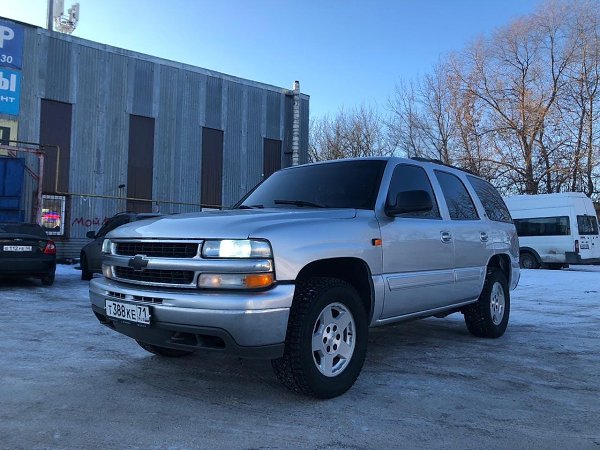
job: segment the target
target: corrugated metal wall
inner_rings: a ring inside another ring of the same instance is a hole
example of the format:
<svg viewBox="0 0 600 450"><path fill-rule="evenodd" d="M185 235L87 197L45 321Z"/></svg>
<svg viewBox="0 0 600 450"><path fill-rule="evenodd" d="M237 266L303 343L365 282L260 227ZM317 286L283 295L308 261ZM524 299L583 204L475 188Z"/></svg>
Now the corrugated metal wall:
<svg viewBox="0 0 600 450"><path fill-rule="evenodd" d="M129 115L138 115L155 119L153 199L194 204L200 204L202 144L202 126L224 131L222 195L224 205L231 205L262 179L264 138L282 141L282 167L288 166L291 162L289 155L291 123L291 90L268 85L128 51L30 26L25 26L21 104L18 135L20 141L39 142L41 98L73 104L69 192L78 194L123 195L123 189L118 187L127 183ZM65 247L73 254L73 243L80 244L87 231L99 228L95 224L122 209L125 202L74 195L68 202L69 212ZM307 161L308 127L308 96L301 95L301 161ZM161 213L185 212L199 209L193 206L162 204ZM29 185L29 195L35 187ZM88 218L93 226L86 226Z"/></svg>

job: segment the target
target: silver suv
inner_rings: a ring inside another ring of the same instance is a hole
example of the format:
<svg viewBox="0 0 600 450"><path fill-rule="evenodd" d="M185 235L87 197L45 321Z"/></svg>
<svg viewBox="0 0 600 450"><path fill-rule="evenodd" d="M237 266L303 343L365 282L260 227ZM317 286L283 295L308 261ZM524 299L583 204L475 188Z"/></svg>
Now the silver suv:
<svg viewBox="0 0 600 450"><path fill-rule="evenodd" d="M276 375L290 390L321 398L330 398L346 392L359 376L365 357L369 327L411 319L462 312L469 331L475 336L493 338L503 336L509 320L510 292L519 281L519 247L516 231L503 200L491 184L469 173L432 161L391 158L369 158L327 162L282 169L257 186L230 210L168 216L122 226L108 234L103 246L103 276L90 282L91 307L101 323L136 340L142 348L157 355L179 357L200 349L230 352L241 356L270 358Z"/></svg>

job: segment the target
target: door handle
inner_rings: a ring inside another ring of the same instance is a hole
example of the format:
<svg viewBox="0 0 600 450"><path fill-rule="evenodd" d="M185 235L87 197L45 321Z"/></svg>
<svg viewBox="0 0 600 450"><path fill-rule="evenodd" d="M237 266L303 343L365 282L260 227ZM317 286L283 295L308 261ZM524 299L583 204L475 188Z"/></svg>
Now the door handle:
<svg viewBox="0 0 600 450"><path fill-rule="evenodd" d="M451 242L452 238L451 233L443 231L442 233L441 231L441 240L442 242L447 243Z"/></svg>
<svg viewBox="0 0 600 450"><path fill-rule="evenodd" d="M483 242L487 242L488 240L488 234L485 232L481 232L480 235L480 240Z"/></svg>

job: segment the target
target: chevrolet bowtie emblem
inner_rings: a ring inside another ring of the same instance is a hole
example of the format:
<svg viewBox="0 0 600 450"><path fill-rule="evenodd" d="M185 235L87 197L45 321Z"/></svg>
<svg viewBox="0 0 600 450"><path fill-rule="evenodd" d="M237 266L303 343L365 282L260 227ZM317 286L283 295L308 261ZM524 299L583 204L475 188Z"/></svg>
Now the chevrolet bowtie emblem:
<svg viewBox="0 0 600 450"><path fill-rule="evenodd" d="M128 266L132 268L136 271L143 271L148 265L149 260L145 259L144 255L136 255L135 257L130 259L128 263Z"/></svg>

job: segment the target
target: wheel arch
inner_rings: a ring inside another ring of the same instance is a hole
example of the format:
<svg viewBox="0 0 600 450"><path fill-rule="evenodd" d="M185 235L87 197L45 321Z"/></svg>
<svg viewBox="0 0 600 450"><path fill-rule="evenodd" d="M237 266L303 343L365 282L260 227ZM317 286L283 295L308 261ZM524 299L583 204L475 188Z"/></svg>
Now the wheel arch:
<svg viewBox="0 0 600 450"><path fill-rule="evenodd" d="M521 255L523 253L531 253L537 260L540 265L542 262L541 258L538 252L534 249L530 247L520 247L519 250L519 255Z"/></svg>
<svg viewBox="0 0 600 450"><path fill-rule="evenodd" d="M374 311L374 287L370 269L367 263L363 259L352 257L340 257L327 259L317 260L309 263L301 269L296 279L296 283L312 277L329 277L341 279L354 287L360 295L366 310L369 317L369 323L372 319Z"/></svg>
<svg viewBox="0 0 600 450"><path fill-rule="evenodd" d="M511 282L512 269L510 256L506 254L495 254L489 259L487 266L488 268L495 267L501 270L505 276L509 286L510 286Z"/></svg>

